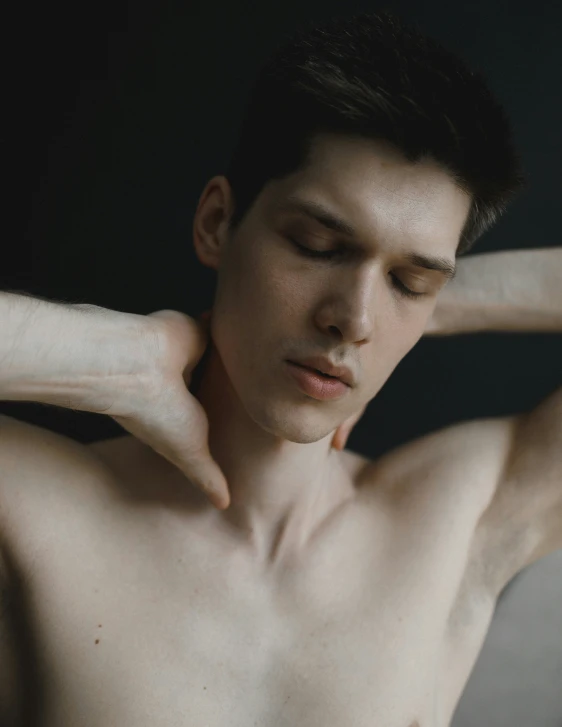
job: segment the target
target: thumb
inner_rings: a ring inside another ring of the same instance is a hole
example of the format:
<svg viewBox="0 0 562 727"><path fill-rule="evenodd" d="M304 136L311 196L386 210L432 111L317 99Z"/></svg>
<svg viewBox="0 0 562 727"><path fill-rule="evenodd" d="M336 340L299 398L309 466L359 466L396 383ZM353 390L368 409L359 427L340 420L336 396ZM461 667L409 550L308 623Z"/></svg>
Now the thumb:
<svg viewBox="0 0 562 727"><path fill-rule="evenodd" d="M171 405L163 429L160 441L167 451L162 453L182 471L190 482L204 493L214 506L221 510L226 509L230 503L228 484L224 474L209 450L209 423L206 413L199 401L195 398L183 386L176 393L170 392L178 408L175 417Z"/></svg>
<svg viewBox="0 0 562 727"><path fill-rule="evenodd" d="M167 386L159 389L154 399L156 403L147 405L126 416L115 416L111 417L125 429L166 459L183 473L191 484L203 492L212 504L220 510L226 509L231 504L226 477L210 453L208 440L209 424L205 411L199 402L188 392L182 379L175 384L170 381Z"/></svg>
<svg viewBox="0 0 562 727"><path fill-rule="evenodd" d="M213 458L208 450L202 453L200 457L196 458L191 457L188 462L179 462L177 466L196 487L202 491L216 508L220 510L224 510L228 508L230 504L230 500L227 482L221 469Z"/></svg>
<svg viewBox="0 0 562 727"><path fill-rule="evenodd" d="M179 469L195 487L201 490L214 506L221 510L228 508L230 501L229 489L225 475L209 450L209 423L201 404L184 389L177 398L178 404L185 400L189 400L189 420L183 427L178 421L172 426L167 422L165 437L165 443L160 439L166 451L160 452Z"/></svg>

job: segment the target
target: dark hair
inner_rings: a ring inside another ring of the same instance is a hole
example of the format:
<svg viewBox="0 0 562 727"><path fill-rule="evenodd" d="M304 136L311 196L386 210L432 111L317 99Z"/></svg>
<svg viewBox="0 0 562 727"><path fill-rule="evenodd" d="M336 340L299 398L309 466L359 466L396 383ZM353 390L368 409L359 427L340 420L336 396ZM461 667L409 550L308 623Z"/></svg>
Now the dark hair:
<svg viewBox="0 0 562 727"><path fill-rule="evenodd" d="M284 178L307 165L313 137L321 131L391 142L412 163L431 156L449 173L457 186L472 197L471 207L457 246L457 255L463 254L495 223L515 195L527 186L513 142L509 119L479 71L469 69L461 59L409 23L385 10L301 26L288 40L279 45L259 71L254 81L235 147L225 175L231 185L235 207L229 229L234 232L268 180Z"/></svg>

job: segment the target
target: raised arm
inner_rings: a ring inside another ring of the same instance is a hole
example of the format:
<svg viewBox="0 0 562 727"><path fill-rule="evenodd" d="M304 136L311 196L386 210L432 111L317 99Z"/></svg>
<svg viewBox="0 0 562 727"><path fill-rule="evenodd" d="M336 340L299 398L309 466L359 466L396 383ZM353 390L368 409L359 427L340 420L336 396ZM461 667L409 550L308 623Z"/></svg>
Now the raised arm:
<svg viewBox="0 0 562 727"><path fill-rule="evenodd" d="M501 574L499 585L503 586L518 572L536 560L562 548L562 387L558 387L532 410L498 420L497 441L488 441L488 446L495 447L504 459L501 476L483 522L488 534L488 550L491 567ZM506 251L469 256L458 261L458 275L440 294L433 318L427 331L427 335L447 335L486 331L541 332L562 333L562 247ZM504 446L507 432L509 446Z"/></svg>
<svg viewBox="0 0 562 727"><path fill-rule="evenodd" d="M562 247L500 251L468 256L457 260L457 276L440 291L434 313L425 334L434 336L491 331L535 332L562 332Z"/></svg>

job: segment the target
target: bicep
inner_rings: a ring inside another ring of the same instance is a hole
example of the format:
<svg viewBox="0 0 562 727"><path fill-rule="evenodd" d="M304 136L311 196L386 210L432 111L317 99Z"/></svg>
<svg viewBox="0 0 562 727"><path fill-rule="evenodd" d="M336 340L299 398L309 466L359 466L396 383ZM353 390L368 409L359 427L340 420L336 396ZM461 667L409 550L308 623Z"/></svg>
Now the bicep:
<svg viewBox="0 0 562 727"><path fill-rule="evenodd" d="M502 588L519 572L528 566L562 547L562 388L551 394L531 411L509 418L509 446L506 450L504 463L494 496L482 519L482 526L486 533L486 557L498 574L498 591Z"/></svg>
<svg viewBox="0 0 562 727"><path fill-rule="evenodd" d="M76 488L83 479L94 478L100 466L98 459L82 444L55 432L5 415L0 415L0 725L10 727L21 724L21 710L30 708L25 699L33 676L27 632L21 595L22 581L33 576L32 571L21 571L21 560L31 563L33 559L30 554L36 546L36 533L56 522L57 514L68 509L70 488Z"/></svg>
<svg viewBox="0 0 562 727"><path fill-rule="evenodd" d="M0 725L10 727L20 726L22 717L24 681L22 671L21 632L18 619L17 592L12 548L8 545L12 531L17 530L11 513L15 493L22 488L17 474L19 470L24 480L24 470L28 468L33 458L34 438L41 429L4 415L0 415Z"/></svg>
<svg viewBox="0 0 562 727"><path fill-rule="evenodd" d="M531 527L534 534L535 546L522 566L523 567L548 554L562 548L562 386L547 397L531 411L520 416L517 420L514 432L512 449L503 484L507 495L512 501L512 506Z"/></svg>
<svg viewBox="0 0 562 727"><path fill-rule="evenodd" d="M23 701L22 691L23 687L14 619L14 591L10 584L4 550L0 546L0 724L9 727L15 727L20 724L21 708Z"/></svg>

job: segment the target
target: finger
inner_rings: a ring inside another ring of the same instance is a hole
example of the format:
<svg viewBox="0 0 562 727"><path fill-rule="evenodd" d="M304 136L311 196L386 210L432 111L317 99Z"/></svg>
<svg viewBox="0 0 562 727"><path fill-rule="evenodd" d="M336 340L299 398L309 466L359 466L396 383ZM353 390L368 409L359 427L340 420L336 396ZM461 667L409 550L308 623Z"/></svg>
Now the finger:
<svg viewBox="0 0 562 727"><path fill-rule="evenodd" d="M180 390L174 398L178 408L175 413L171 405L167 410L171 416L162 422L162 432L160 440L164 446L168 447L168 457L186 476L192 483L201 490L218 509L226 509L230 503L227 481L221 469L209 451L209 426L206 414L198 401L193 399L185 390Z"/></svg>
<svg viewBox="0 0 562 727"><path fill-rule="evenodd" d="M361 410L344 421L336 431L333 437L331 445L334 449L343 450L351 433L351 432L364 413L366 408L366 404Z"/></svg>
<svg viewBox="0 0 562 727"><path fill-rule="evenodd" d="M349 435L349 431L344 425L340 425L340 427L336 431L334 435L332 440L331 447L340 451L344 449L347 438Z"/></svg>
<svg viewBox="0 0 562 727"><path fill-rule="evenodd" d="M191 484L202 491L212 504L219 509L225 509L231 504L227 481L221 469L210 453L208 443L208 422L202 406L182 388L169 387L159 399L158 405L151 408L148 414L144 411L129 417L112 417L123 427L166 459L183 473Z"/></svg>
<svg viewBox="0 0 562 727"><path fill-rule="evenodd" d="M203 427L204 435L199 441L199 448L195 453L192 446L186 448L185 441L177 441L173 453L169 458L185 475L190 482L204 493L216 508L223 510L227 508L230 503L229 491L226 479L221 469L209 451L207 427ZM167 440L170 441L172 437L171 431Z"/></svg>
<svg viewBox="0 0 562 727"><path fill-rule="evenodd" d="M217 509L223 510L229 507L230 499L227 484L221 469L209 453L202 455L200 460L195 460L191 459L187 465L182 466L180 461L180 468L191 482L203 492Z"/></svg>

